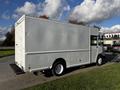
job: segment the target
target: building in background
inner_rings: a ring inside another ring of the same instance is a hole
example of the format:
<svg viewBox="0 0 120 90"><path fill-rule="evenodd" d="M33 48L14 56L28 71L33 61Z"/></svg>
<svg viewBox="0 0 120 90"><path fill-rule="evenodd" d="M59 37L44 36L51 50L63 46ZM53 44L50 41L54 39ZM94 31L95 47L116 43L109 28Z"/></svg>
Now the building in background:
<svg viewBox="0 0 120 90"><path fill-rule="evenodd" d="M120 32L108 32L103 34L104 40L104 44L107 45L120 45Z"/></svg>
<svg viewBox="0 0 120 90"><path fill-rule="evenodd" d="M111 51L119 51L120 53L120 32L105 32L107 33L103 33L103 42L104 46L107 46L107 51L109 49Z"/></svg>

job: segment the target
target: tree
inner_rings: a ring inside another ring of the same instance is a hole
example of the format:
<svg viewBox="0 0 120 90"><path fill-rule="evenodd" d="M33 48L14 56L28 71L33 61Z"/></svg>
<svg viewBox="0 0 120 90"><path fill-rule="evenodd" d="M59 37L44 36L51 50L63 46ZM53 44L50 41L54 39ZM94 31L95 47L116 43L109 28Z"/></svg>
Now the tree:
<svg viewBox="0 0 120 90"><path fill-rule="evenodd" d="M11 31L6 34L6 38L4 42L3 41L3 46L14 46L15 44L15 28L16 27L12 26Z"/></svg>
<svg viewBox="0 0 120 90"><path fill-rule="evenodd" d="M41 15L43 16L39 16L39 18L49 19L49 17L45 15Z"/></svg>
<svg viewBox="0 0 120 90"><path fill-rule="evenodd" d="M114 35L113 38L115 39L119 39L119 36L118 35Z"/></svg>
<svg viewBox="0 0 120 90"><path fill-rule="evenodd" d="M88 25L84 22L79 22L76 20L69 20L69 23L80 25Z"/></svg>

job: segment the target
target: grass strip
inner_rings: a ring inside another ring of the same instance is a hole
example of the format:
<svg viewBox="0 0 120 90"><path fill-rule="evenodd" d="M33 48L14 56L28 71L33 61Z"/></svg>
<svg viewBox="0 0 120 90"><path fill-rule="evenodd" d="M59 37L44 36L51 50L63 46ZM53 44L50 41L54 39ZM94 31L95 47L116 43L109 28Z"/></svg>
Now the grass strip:
<svg viewBox="0 0 120 90"><path fill-rule="evenodd" d="M15 54L15 50L1 50L0 53L0 57L3 57L13 55Z"/></svg>

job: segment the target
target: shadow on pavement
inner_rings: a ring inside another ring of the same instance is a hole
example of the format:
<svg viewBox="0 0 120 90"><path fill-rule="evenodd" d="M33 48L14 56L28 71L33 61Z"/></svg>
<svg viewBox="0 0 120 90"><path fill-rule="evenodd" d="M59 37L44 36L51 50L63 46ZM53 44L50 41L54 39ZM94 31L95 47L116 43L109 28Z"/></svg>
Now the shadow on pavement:
<svg viewBox="0 0 120 90"><path fill-rule="evenodd" d="M79 69L82 69L94 66L97 64L94 63L92 64L90 64L79 66L68 68L66 70L64 74L67 74ZM44 70L46 71L42 72L43 73L45 77L49 77L53 76L51 70ZM36 72L35 75L37 75Z"/></svg>
<svg viewBox="0 0 120 90"><path fill-rule="evenodd" d="M24 71L19 68L16 64L10 64L10 65L12 69L16 74L17 75L26 73Z"/></svg>
<svg viewBox="0 0 120 90"><path fill-rule="evenodd" d="M106 52L105 57L106 62L120 62L120 54L118 53L107 53Z"/></svg>

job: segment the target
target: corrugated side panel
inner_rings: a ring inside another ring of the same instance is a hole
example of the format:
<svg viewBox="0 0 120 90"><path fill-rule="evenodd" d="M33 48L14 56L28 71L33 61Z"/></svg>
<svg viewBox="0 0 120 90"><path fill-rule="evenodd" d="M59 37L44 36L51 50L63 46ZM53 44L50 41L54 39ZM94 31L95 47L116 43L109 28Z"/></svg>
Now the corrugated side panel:
<svg viewBox="0 0 120 90"><path fill-rule="evenodd" d="M88 38L89 32L89 28L84 26L75 25L69 24L63 24L58 22L52 21L41 19L32 18L26 17L26 52L30 52L43 51L66 50L70 50L85 49L89 49L89 36Z"/></svg>
<svg viewBox="0 0 120 90"><path fill-rule="evenodd" d="M82 64L90 63L89 56L90 49L89 46L89 28L85 26L69 24L64 24L59 22L47 20L45 19L41 19L29 17L26 16L26 37L25 35L26 40L25 44L26 54L26 61L30 63L29 64L31 71L33 70L42 69L49 67L53 64L54 60L58 58L64 58L66 61L68 67ZM52 53L49 53L50 52ZM41 54L42 53L44 54Z"/></svg>

